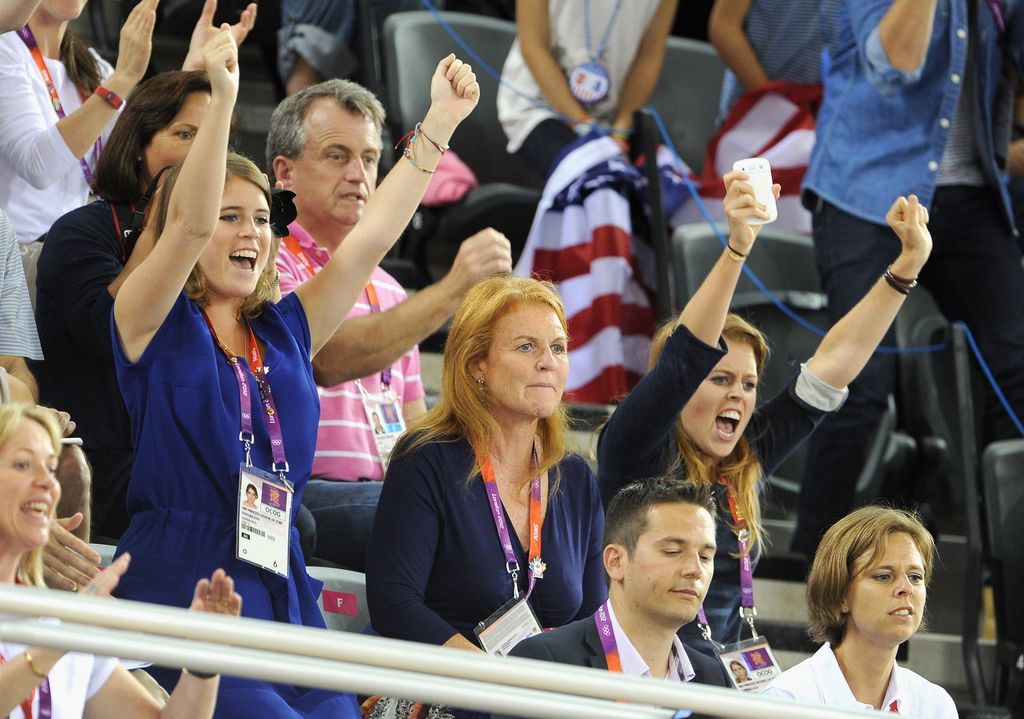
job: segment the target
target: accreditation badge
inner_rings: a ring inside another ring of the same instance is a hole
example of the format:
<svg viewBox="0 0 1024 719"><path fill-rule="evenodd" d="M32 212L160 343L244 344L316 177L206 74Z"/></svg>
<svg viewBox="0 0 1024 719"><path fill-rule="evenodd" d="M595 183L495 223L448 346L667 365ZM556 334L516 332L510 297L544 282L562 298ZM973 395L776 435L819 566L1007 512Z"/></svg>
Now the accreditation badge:
<svg viewBox="0 0 1024 719"><path fill-rule="evenodd" d="M583 104L592 104L600 102L606 98L610 89L610 76L607 70L599 63L591 61L579 65L572 70L568 76L569 83L572 94Z"/></svg>
<svg viewBox="0 0 1024 719"><path fill-rule="evenodd" d="M377 454L381 461L384 470L386 471L390 456L398 439L404 432L406 428L402 412L401 402L395 393L389 390L379 394L372 394L366 391L361 382L357 380L365 415L372 433Z"/></svg>
<svg viewBox="0 0 1024 719"><path fill-rule="evenodd" d="M745 692L760 693L782 672L776 661L769 644L764 636L755 636L751 638L737 643L724 645L713 645L730 681L735 688Z"/></svg>
<svg viewBox="0 0 1024 719"><path fill-rule="evenodd" d="M507 655L517 643L531 636L541 633L542 629L526 597L519 599L511 599L489 617L479 623L474 630L481 646L488 654L503 656Z"/></svg>
<svg viewBox="0 0 1024 719"><path fill-rule="evenodd" d="M236 557L242 560L287 578L289 561L289 545L293 489L289 483L279 477L243 463L239 473L239 489L238 512L236 524Z"/></svg>

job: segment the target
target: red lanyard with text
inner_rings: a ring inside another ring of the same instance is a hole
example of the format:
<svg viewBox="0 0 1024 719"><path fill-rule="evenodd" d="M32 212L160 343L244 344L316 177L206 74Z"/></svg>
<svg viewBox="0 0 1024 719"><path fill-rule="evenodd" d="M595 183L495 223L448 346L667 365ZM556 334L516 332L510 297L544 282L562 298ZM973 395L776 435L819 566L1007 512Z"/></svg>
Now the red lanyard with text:
<svg viewBox="0 0 1024 719"><path fill-rule="evenodd" d="M594 619L605 656L607 669L612 672L621 673L622 669L613 627L611 623L607 607L609 601L605 600L594 614Z"/></svg>
<svg viewBox="0 0 1024 719"><path fill-rule="evenodd" d="M758 636L753 619L757 614L754 599L752 571L752 561L748 550L749 532L745 518L742 516L732 483L728 478L723 477L718 481L726 488L731 517L734 525L737 529L737 546L739 557L741 589L741 606L739 611L742 618L746 620L750 627L754 637ZM710 642L711 630L702 606L698 613L698 621L703 637Z"/></svg>
<svg viewBox="0 0 1024 719"><path fill-rule="evenodd" d="M26 25L16 32L28 49L39 71L46 86L53 107L59 119L64 119L66 115L53 80L31 29ZM81 157L80 162L82 171L87 183L91 187L94 181L94 176L85 159ZM102 143L98 138L94 145L94 155L98 159L102 149Z"/></svg>
<svg viewBox="0 0 1024 719"><path fill-rule="evenodd" d="M294 236L290 234L283 237L283 241L290 252L303 266L311 275L315 275L323 268L323 264L314 256L307 252L306 250Z"/></svg>
<svg viewBox="0 0 1024 719"><path fill-rule="evenodd" d="M477 455L489 505L506 560L506 568L513 581L514 599L519 599L518 574L520 568L511 543L511 539L504 519L503 506L499 493L491 460L488 456L481 457ZM529 527L530 531L528 576L529 582L526 597L528 599L534 588L536 580L542 578L546 567L541 558L541 479L538 473L531 482L531 492L529 508ZM539 463L535 447L532 456L532 465L535 469Z"/></svg>
<svg viewBox="0 0 1024 719"><path fill-rule="evenodd" d="M284 450L282 430L268 379L266 378L267 370L263 363L258 344L251 328L247 323L249 337L248 348L248 364L257 384L266 421L273 459L273 470L288 487L292 486L287 481L285 475L289 469ZM220 339L208 315L203 310L203 315L212 336L226 357L235 374L239 389L241 417L241 426L239 436L245 450L246 465L251 467L250 448L254 438L251 405L247 376L238 357L232 353Z"/></svg>
<svg viewBox="0 0 1024 719"><path fill-rule="evenodd" d="M52 716L52 697L48 678L44 678L39 686L39 719L50 719ZM33 689L27 698L19 704L25 719L33 719L33 714L32 707L35 697L35 689ZM0 653L0 664L4 663L7 659Z"/></svg>

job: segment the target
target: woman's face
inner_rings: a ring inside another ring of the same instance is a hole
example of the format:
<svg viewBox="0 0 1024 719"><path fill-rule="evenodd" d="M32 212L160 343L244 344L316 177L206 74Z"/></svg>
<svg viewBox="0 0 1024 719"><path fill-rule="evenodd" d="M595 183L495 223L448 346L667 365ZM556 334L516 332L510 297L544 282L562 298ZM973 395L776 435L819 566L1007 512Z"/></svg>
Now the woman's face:
<svg viewBox="0 0 1024 719"><path fill-rule="evenodd" d="M142 152L142 161L145 166L143 176L147 185L162 168L183 162L200 126L204 120L210 101L210 95L204 92L196 92L187 96L179 111L168 125L157 131Z"/></svg>
<svg viewBox="0 0 1024 719"><path fill-rule="evenodd" d="M556 312L544 304L519 305L497 321L493 340L486 357L480 361L474 373L474 378L482 379L492 402L492 410L499 422L543 419L554 413L562 399L568 372L567 338Z"/></svg>
<svg viewBox="0 0 1024 719"><path fill-rule="evenodd" d="M723 459L731 453L745 430L756 405L757 365L753 348L745 342L726 339L727 353L700 385L684 407L681 415L685 432L706 455Z"/></svg>
<svg viewBox="0 0 1024 719"><path fill-rule="evenodd" d="M254 488L248 487L246 490L246 496L248 501L254 503L257 497L257 494Z"/></svg>
<svg viewBox="0 0 1024 719"><path fill-rule="evenodd" d="M253 292L264 269L270 261L271 242L270 213L266 198L261 188L245 179L233 177L225 185L217 229L199 259L198 266L205 280L211 302L219 299L242 300Z"/></svg>
<svg viewBox="0 0 1024 719"><path fill-rule="evenodd" d="M39 423L23 418L16 431L7 442L0 446L0 491L2 495L0 502L0 549L20 554L45 545L48 540L50 519L61 496L60 487L55 477L57 462L51 437Z"/></svg>
<svg viewBox="0 0 1024 719"><path fill-rule="evenodd" d="M842 608L848 614L843 644L852 639L887 648L894 648L911 637L920 628L926 599L924 560L911 536L902 531L889 536L883 553L872 565L868 566L866 555L857 559L852 568L852 576Z"/></svg>

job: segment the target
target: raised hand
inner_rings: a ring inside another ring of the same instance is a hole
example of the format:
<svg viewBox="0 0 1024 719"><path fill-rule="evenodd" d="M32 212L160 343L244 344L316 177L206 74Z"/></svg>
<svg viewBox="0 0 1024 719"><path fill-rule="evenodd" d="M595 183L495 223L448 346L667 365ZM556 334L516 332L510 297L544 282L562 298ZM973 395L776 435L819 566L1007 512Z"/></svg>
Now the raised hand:
<svg viewBox="0 0 1024 719"><path fill-rule="evenodd" d="M44 581L51 588L73 591L88 584L99 572L100 557L90 545L71 533L84 519L80 512L69 517L60 519L51 519L49 540L43 551Z"/></svg>
<svg viewBox="0 0 1024 719"><path fill-rule="evenodd" d="M458 300L477 282L487 277L512 270L511 249L509 240L502 234L492 228L486 228L463 241L451 268L443 281L452 286L453 296Z"/></svg>
<svg viewBox="0 0 1024 719"><path fill-rule="evenodd" d="M237 96L239 77L238 54L238 48L228 24L224 23L218 31L208 40L203 49L204 64L209 77L214 97L220 95L233 101Z"/></svg>
<svg viewBox="0 0 1024 719"><path fill-rule="evenodd" d="M768 221L769 217L765 207L756 201L753 188L747 181L750 177L744 172L732 171L723 176L726 192L723 205L730 229L729 243L735 251L746 254L750 251L762 226L749 224L749 220L752 216ZM773 192L777 200L781 196L781 185L773 184Z"/></svg>
<svg viewBox="0 0 1024 719"><path fill-rule="evenodd" d="M239 616L241 612L242 598L234 589L233 580L222 569L217 568L210 579L201 579L197 583L190 610Z"/></svg>
<svg viewBox="0 0 1024 719"><path fill-rule="evenodd" d="M213 22L217 6L217 0L206 0L199 18L191 36L188 52L182 66L182 70L202 70L205 66L203 62L203 48L210 39L220 32L220 28L216 27ZM257 14L257 6L254 1L246 7L241 14L238 22L228 27L237 45L242 44L254 26Z"/></svg>
<svg viewBox="0 0 1024 719"><path fill-rule="evenodd" d="M480 99L480 88L471 67L460 60L452 53L439 62L431 79L431 110L436 110L453 123L453 129L473 111Z"/></svg>
<svg viewBox="0 0 1024 719"><path fill-rule="evenodd" d="M152 47L152 37L156 19L156 8L159 0L142 0L130 12L121 30L120 34L118 54L114 73L110 79L118 90L129 91L141 80L149 64Z"/></svg>
<svg viewBox="0 0 1024 719"><path fill-rule="evenodd" d="M901 242L901 254L891 266L892 272L897 276L907 278L916 278L931 253L932 247L932 238L927 227L929 216L928 210L919 201L915 194L908 197L900 197L896 199L886 215L887 222Z"/></svg>

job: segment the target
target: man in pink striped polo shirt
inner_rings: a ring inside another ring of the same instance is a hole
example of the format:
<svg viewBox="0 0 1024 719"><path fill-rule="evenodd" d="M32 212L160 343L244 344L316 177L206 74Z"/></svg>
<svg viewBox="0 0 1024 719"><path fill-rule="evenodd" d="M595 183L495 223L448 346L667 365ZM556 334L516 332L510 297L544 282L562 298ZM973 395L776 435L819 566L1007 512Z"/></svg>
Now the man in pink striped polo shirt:
<svg viewBox="0 0 1024 719"><path fill-rule="evenodd" d="M329 343L317 355L313 362L321 403L321 416L312 478L302 499L317 520L317 556L362 572L368 538L384 473L387 444L401 426L425 411L417 344L439 328L453 313L464 293L478 280L495 273L511 271L511 251L507 238L489 228L464 241L447 276L409 298L397 280L378 267L359 300ZM296 193L297 220L290 226L277 257L282 294L286 294L318 271L361 218L363 209L376 187L384 109L373 94L356 83L335 79L312 86L283 100L272 116L267 143L267 162L277 180Z"/></svg>

